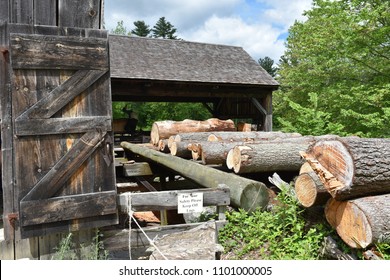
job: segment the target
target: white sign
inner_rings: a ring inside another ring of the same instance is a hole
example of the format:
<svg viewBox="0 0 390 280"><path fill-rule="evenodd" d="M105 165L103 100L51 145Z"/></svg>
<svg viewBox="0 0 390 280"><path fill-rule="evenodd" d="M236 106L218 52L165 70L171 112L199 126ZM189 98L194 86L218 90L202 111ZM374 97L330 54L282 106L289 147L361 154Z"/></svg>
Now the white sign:
<svg viewBox="0 0 390 280"><path fill-rule="evenodd" d="M199 192L195 193L184 193L178 194L178 213L199 213L203 211L203 194L202 192Z"/></svg>

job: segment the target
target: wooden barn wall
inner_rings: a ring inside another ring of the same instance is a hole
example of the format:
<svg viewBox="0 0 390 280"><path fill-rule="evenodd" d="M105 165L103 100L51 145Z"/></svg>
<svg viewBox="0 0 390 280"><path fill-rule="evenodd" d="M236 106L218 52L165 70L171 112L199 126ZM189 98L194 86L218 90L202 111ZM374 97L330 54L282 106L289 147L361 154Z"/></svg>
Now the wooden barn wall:
<svg viewBox="0 0 390 280"><path fill-rule="evenodd" d="M24 69L18 69L12 70L9 49L11 33L17 31L11 29L16 28L18 33L33 33L48 32L52 35L69 35L74 29L51 30L36 26L32 32L32 27L26 25L44 25L101 29L103 22L103 0L87 0L81 1L59 0L0 0L0 90L1 104L0 108L2 127L2 160L9 168L3 171L3 193L4 211L11 215L4 216L4 231L12 237L0 242L0 259L18 259L22 258L39 259L50 259L62 239L67 233L56 233L50 234L51 230L46 231L47 235L42 235L38 237L22 238L18 222L18 201L26 194L27 190L19 187L21 182L35 182L41 178L47 169L67 151L78 139L78 134L70 134L64 138L61 134L42 136L27 136L32 140L28 145L23 140L14 142L14 121L12 116L24 110L24 106L29 106L74 74L76 70ZM94 174L102 171L101 167L106 165L100 153L92 157L92 164L86 165L69 180L69 187L64 189L60 195L89 192L98 186L115 185L115 179L111 171L95 178ZM75 117L83 115L107 114L111 116L111 107L104 104L101 100L102 96L87 93L95 91L109 92L109 72L104 79L97 83L85 93L77 97L65 108L61 110L62 117ZM71 225L59 226L61 230L74 230L74 240L76 244L90 241L95 234L94 230L78 230L79 226L77 222ZM90 227L99 226L99 222L90 219L89 223ZM116 214L106 219L113 223L117 222ZM15 93L19 100L16 106L12 107ZM23 151L23 155L14 156L14 150ZM45 233L45 229L37 227L41 234ZM100 178L106 178L107 182L99 182ZM92 29L89 36L96 36ZM91 112L91 104L96 104ZM14 213L16 220L12 219ZM88 171L84 172L86 167Z"/></svg>
<svg viewBox="0 0 390 280"><path fill-rule="evenodd" d="M103 29L103 18L104 0L84 0L80 1L68 0L0 0L0 20L12 23L56 26L67 27L77 27L86 28Z"/></svg>

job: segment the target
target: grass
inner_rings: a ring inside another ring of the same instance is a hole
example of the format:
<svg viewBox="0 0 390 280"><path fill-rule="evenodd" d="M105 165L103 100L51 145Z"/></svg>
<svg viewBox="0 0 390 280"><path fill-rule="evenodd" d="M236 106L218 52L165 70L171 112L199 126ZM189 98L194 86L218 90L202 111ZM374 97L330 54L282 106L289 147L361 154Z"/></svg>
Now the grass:
<svg viewBox="0 0 390 280"><path fill-rule="evenodd" d="M54 260L80 260L78 259L87 260L108 260L108 252L104 249L104 245L101 240L102 234L96 229L95 234L90 244L81 244L78 248L72 239L73 235L74 234L70 233L60 241L59 245L56 249L56 251L52 258Z"/></svg>

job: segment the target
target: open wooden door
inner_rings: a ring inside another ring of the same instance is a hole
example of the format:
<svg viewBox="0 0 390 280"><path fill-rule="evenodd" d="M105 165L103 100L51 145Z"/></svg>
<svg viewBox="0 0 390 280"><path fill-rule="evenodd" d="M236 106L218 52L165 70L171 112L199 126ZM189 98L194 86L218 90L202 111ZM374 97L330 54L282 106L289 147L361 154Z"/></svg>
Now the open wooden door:
<svg viewBox="0 0 390 280"><path fill-rule="evenodd" d="M4 182L13 185L13 205L4 208L4 215L10 223L5 229L6 238L23 238L50 234L56 232L76 231L85 228L95 228L118 223L115 182L115 168L113 162L111 93L110 88L108 33L102 30L9 24L7 28L9 36L9 70L10 86L8 94L9 98L3 98L2 105L11 114L9 126L13 129L3 129L3 133L9 133L3 137L12 141L7 144L12 150L3 155L3 159L10 158L9 166L3 163L5 178L14 178L14 182Z"/></svg>

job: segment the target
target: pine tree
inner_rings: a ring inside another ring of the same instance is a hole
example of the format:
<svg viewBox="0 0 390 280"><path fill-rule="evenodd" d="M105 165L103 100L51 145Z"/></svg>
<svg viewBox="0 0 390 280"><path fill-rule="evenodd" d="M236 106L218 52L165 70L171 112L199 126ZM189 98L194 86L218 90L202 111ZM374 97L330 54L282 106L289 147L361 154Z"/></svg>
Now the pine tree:
<svg viewBox="0 0 390 280"><path fill-rule="evenodd" d="M161 17L154 26L152 30L153 35L151 36L155 38L172 39L178 39L176 35L175 34L177 30L169 21L166 21L165 17Z"/></svg>
<svg viewBox="0 0 390 280"><path fill-rule="evenodd" d="M277 69L277 68L273 66L274 64L274 60L267 56L263 58L260 58L258 61L258 62L261 67L265 70L273 77L275 77Z"/></svg>
<svg viewBox="0 0 390 280"><path fill-rule="evenodd" d="M148 37L151 31L151 30L147 24L143 21L136 21L133 23L136 29L131 30L131 34L133 34L140 37Z"/></svg>

